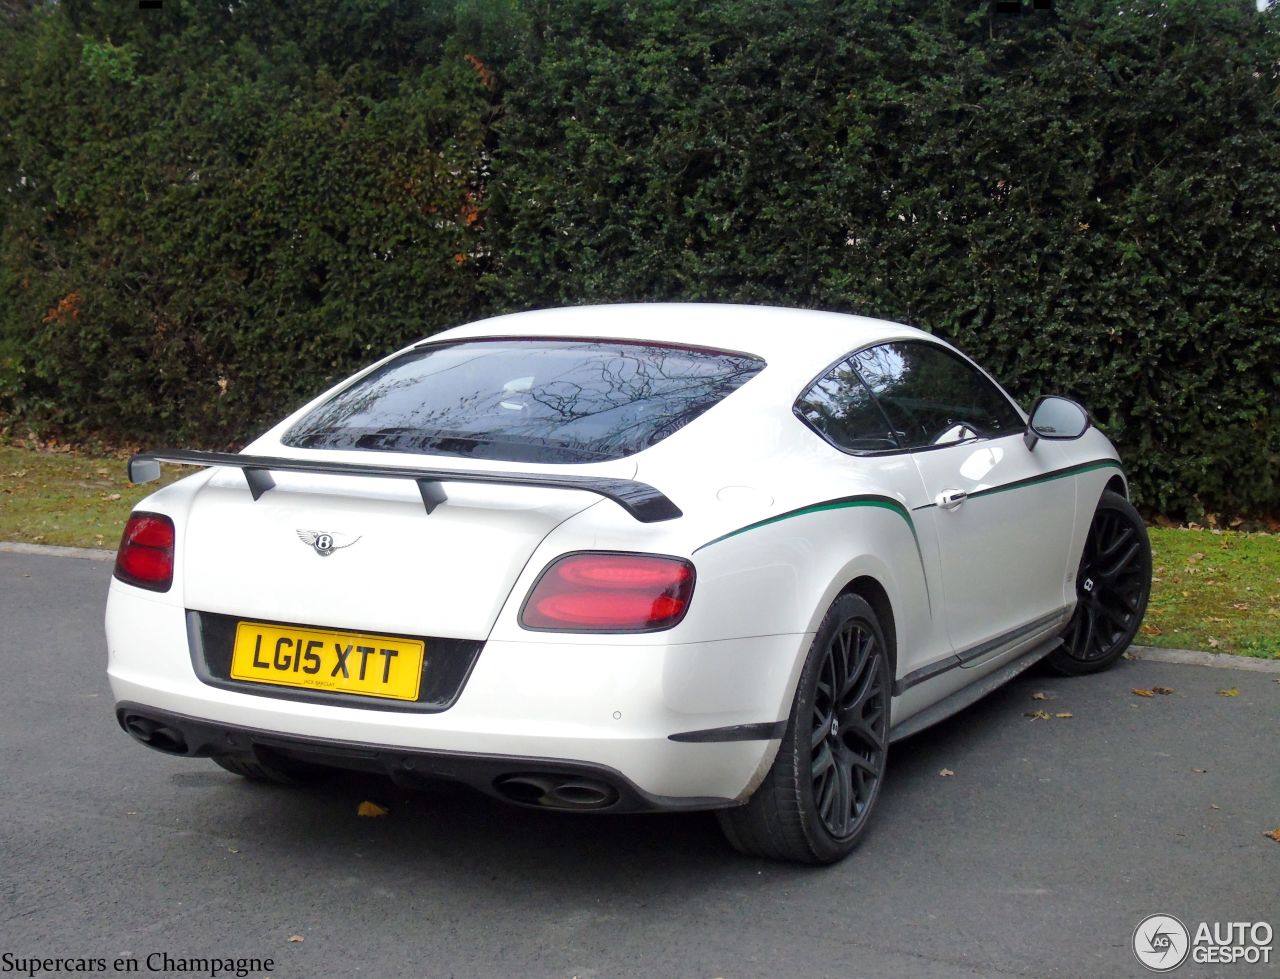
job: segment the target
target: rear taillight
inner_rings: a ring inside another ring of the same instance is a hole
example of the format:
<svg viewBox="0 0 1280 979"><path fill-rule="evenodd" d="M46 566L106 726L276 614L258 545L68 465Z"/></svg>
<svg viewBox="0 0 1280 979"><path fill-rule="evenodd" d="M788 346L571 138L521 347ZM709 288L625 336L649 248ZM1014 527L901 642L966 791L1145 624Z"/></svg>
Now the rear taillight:
<svg viewBox="0 0 1280 979"><path fill-rule="evenodd" d="M173 576L175 533L174 524L168 516L154 513L138 512L130 516L123 533L115 564L115 576L128 584L163 593L171 587Z"/></svg>
<svg viewBox="0 0 1280 979"><path fill-rule="evenodd" d="M559 558L542 573L521 610L520 623L527 629L582 632L642 632L671 628L685 616L692 594L695 577L693 566L687 560L638 554L598 553L576 553Z"/></svg>

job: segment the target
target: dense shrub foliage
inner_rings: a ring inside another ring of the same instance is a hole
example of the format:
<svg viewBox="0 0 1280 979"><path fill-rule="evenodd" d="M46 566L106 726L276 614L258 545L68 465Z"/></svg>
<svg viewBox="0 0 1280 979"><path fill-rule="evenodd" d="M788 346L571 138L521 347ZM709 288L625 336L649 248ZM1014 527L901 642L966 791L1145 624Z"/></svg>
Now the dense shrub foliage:
<svg viewBox="0 0 1280 979"><path fill-rule="evenodd" d="M45 429L146 441L234 444L349 369L414 338L486 313L556 304L663 299L765 302L861 312L915 323L956 342L999 375L1024 402L1048 391L1080 398L1122 448L1139 502L1169 514L1277 512L1280 498L1280 14L1255 12L1253 0L1057 0L1054 10L1011 15L942 0L650 0L461 0L296 0L292 2L167 0L158 12L111 0L9 1L0 20L0 411Z"/></svg>
<svg viewBox="0 0 1280 979"><path fill-rule="evenodd" d="M476 312L473 254L480 250L478 213L490 97L476 68L449 42L453 25L422 14L420 3L166 3L159 12L108 2L62 3L13 19L0 58L0 117L10 122L0 149L4 185L0 385L19 416L128 439L233 442L359 362Z"/></svg>

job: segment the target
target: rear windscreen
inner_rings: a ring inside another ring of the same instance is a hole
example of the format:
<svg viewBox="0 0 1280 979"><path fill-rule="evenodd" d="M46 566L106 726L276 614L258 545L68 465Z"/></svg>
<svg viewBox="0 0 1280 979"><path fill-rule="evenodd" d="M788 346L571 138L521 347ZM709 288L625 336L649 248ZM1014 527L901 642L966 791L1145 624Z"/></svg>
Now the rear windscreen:
<svg viewBox="0 0 1280 979"><path fill-rule="evenodd" d="M750 355L704 349L594 340L500 339L425 346L396 357L307 414L288 431L282 442L291 447L415 452L517 462L580 463L619 459L650 447L696 418L758 373L766 362Z"/></svg>

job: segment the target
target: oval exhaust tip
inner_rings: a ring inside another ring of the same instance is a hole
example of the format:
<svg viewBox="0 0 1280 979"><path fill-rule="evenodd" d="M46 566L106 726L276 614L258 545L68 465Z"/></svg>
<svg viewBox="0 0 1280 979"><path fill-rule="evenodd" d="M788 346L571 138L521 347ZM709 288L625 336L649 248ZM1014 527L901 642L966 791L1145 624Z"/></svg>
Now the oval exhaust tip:
<svg viewBox="0 0 1280 979"><path fill-rule="evenodd" d="M124 718L122 726L131 736L145 744L149 744L156 725L151 721L136 715L128 715Z"/></svg>
<svg viewBox="0 0 1280 979"><path fill-rule="evenodd" d="M495 781L495 786L502 795L512 801L528 805L541 805L554 787L554 782L549 777L526 774L517 774L502 777Z"/></svg>
<svg viewBox="0 0 1280 979"><path fill-rule="evenodd" d="M571 780L557 785L551 793L552 797L563 805L574 808L600 808L610 805L617 800L617 793L611 786L591 780Z"/></svg>

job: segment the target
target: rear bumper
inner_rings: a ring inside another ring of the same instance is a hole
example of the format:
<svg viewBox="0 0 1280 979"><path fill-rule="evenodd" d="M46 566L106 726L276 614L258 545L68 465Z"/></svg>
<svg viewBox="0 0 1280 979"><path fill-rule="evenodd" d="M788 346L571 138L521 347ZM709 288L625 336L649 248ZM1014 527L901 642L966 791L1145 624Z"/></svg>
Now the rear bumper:
<svg viewBox="0 0 1280 979"><path fill-rule="evenodd" d="M334 739L294 736L216 723L126 702L116 704L116 718L122 729L139 741L166 754L193 757L232 753L251 756L268 763L280 759L385 775L400 784L415 785L441 779L462 783L492 796L521 805L577 811L637 812L712 809L733 805L735 800L711 797L660 797L642 790L621 773L602 765L553 759L411 749L396 746L353 743Z"/></svg>
<svg viewBox="0 0 1280 979"><path fill-rule="evenodd" d="M287 752L337 766L386 772L399 778L440 777L456 779L511 801L526 802L498 785L507 776L525 773L592 778L611 787L617 798L610 811L713 808L741 802L752 792L776 753L778 728L789 709L798 649L807 644L804 635L785 635L677 645L572 643L488 641L455 703L446 711L427 713L301 702L272 696L271 686L258 694L220 688L201 681L192 666L184 610L114 581L107 609L108 673L120 716L130 712L181 733L184 747L176 753L195 755L263 750Z"/></svg>

